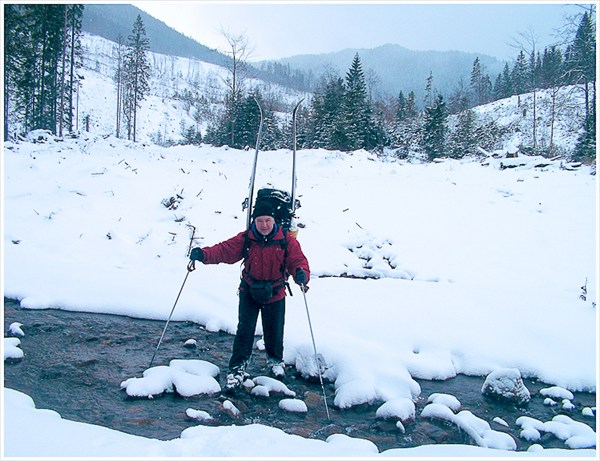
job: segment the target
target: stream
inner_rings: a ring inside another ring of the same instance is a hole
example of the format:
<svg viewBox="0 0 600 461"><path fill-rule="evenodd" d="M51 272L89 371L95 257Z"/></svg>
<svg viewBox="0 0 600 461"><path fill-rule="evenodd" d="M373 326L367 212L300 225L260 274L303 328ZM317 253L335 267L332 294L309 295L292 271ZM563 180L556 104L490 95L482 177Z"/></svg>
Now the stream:
<svg viewBox="0 0 600 461"><path fill-rule="evenodd" d="M257 397L240 390L231 400L242 413L236 418L223 409L224 397L219 395L199 395L185 398L172 392L150 399L129 397L120 387L121 382L132 377L140 377L148 367L165 322L112 315L65 311L56 309L38 310L22 309L17 301L4 298L5 333L12 322L20 322L25 335L20 338L24 359L4 361L4 386L32 396L37 408L55 410L65 419L103 426L127 433L162 440L178 438L184 429L201 424L211 426L243 425L256 423L279 428L287 433L323 440L335 433L371 440L382 451L393 448L406 448L429 444L476 444L466 433L451 423L419 416L432 392L454 395L462 404L461 408L488 422L493 430L510 433L515 440L519 451L526 450L532 443L518 437L521 427L515 424L517 417L525 415L545 422L561 412L596 429L596 419L581 415L581 408L596 406L596 393L574 392L574 410L569 411L544 404L539 390L551 385L535 380L524 379L533 399L524 407L518 407L482 396L481 390L485 377L460 375L444 381L417 380L423 390L416 402L416 419L404 424L405 432L400 431L395 422L376 418L375 413L381 402L340 409L333 406L335 392L334 383L324 383L332 419L327 420L320 383L308 381L297 375L293 366L287 366L285 384L307 404L308 413L295 413L279 409L280 396ZM234 336L223 332L211 332L196 323L171 321L153 365L167 365L171 359L197 359L209 361L221 368L220 382L223 387ZM566 448L563 441L548 433L543 433L539 444L547 448ZM207 411L214 419L201 422L185 415L188 408ZM249 370L252 376L263 374L264 358L257 352ZM491 421L498 416L508 423L509 427ZM196 339L196 347L183 346L188 339Z"/></svg>

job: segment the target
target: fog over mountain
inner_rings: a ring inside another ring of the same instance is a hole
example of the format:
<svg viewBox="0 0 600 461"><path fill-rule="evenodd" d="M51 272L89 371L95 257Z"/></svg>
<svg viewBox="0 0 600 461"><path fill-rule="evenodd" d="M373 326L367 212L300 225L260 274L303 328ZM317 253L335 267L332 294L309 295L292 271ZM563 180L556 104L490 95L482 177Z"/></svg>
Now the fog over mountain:
<svg viewBox="0 0 600 461"><path fill-rule="evenodd" d="M162 54L189 58L193 58L217 65L224 65L230 60L227 56L196 41L184 35L143 11L131 5L125 4L85 4L82 21L82 27L83 31L102 37L114 42L121 36L125 44L137 16L140 15L144 23L151 51Z"/></svg>
<svg viewBox="0 0 600 461"><path fill-rule="evenodd" d="M454 51L414 51L399 45L389 44L371 49L346 49L333 53L310 55L300 55L273 61L262 61L255 63L255 76L264 80L283 83L277 75L261 71L271 63L283 64L292 71L306 74L304 82L311 87L296 88L303 90L314 90L321 77L332 71L343 77L350 66L355 53L359 54L374 97L396 97L401 90L406 94L414 90L418 103L422 101L427 79L432 74L434 89L447 96L462 81L468 84L473 63L477 56L493 82L505 63L490 56ZM119 34L125 42L138 13L144 22L151 51L163 54L196 59L219 65L225 65L230 61L227 55L204 45L178 32L158 19L131 5L121 4L85 4L83 20L83 30L116 42Z"/></svg>
<svg viewBox="0 0 600 461"><path fill-rule="evenodd" d="M367 76L375 76L374 91L384 95L396 97L401 90L405 94L414 90L418 102L422 100L427 78L433 74L433 85L436 90L446 95L450 93L462 79L468 86L473 63L477 57L493 81L502 70L505 63L490 56L454 51L414 51L398 45L388 44L372 49L347 49L334 53L315 55L302 55L281 59L277 62L318 76L331 70L343 76L350 66L354 55L358 53ZM258 63L259 67L267 62Z"/></svg>

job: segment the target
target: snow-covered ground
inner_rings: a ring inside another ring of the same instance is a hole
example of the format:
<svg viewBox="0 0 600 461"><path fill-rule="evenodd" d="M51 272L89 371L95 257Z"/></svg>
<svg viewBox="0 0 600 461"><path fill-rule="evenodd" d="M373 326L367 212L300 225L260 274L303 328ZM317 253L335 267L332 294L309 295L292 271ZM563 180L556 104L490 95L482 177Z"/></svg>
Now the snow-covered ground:
<svg viewBox="0 0 600 461"><path fill-rule="evenodd" d="M568 171L559 160L539 169L539 159L520 158L524 166L500 170L500 160L443 162L427 164L387 161L362 151L349 154L319 150L299 151L300 242L310 262L313 276L307 296L317 347L330 367L326 377L336 382L335 406L345 408L367 402L376 403L379 414L406 422L414 415L414 401L421 389L413 378L446 379L461 373L483 376L501 369L518 369L522 376L540 378L560 397L569 391L596 391L597 375L597 182L587 166ZM110 137L93 136L74 140L5 144L3 155L3 295L17 299L28 309L58 308L166 320L187 271L187 253L193 226L196 245L210 245L238 233L246 223L240 204L246 195L253 152L203 146L163 148L136 144ZM140 456L144 457L197 456L377 456L373 443L337 434L326 441L308 440L260 425L214 428L200 424L183 432L180 439L165 442L127 435L104 428L62 420L52 411L36 409L30 398L6 388L3 397L4 456ZM202 266L190 274L172 319L198 322L211 330L234 332L237 318L237 289L240 265ZM427 407L427 416L445 419L465 429L480 447L443 445L385 451L384 456L533 456L540 453L517 453L505 435L489 430L489 422L462 410L448 395ZM536 431L550 431L565 441L565 450L544 450L543 456L596 456L596 433L565 416L553 421L506 421L521 426L524 440L536 440ZM300 367L312 360L312 345L302 296L288 297L284 360ZM155 373L167 389L175 378L189 393L215 386L214 369L183 363ZM291 154L288 150L260 153L258 184L289 189ZM12 326L14 338L4 341L5 356L19 356L19 331L27 336L27 324ZM282 403L287 409L298 408L295 402ZM572 409L592 415L592 409Z"/></svg>
<svg viewBox="0 0 600 461"><path fill-rule="evenodd" d="M460 373L478 375L519 373L548 383L543 396L563 409L594 418L595 408L570 408L570 391L596 391L597 377L597 182L587 166L570 171L563 162L525 158L415 164L377 158L370 154L303 150L299 152L300 242L310 261L313 276L307 296L317 347L330 367L325 377L336 382L335 406L345 408L367 402L375 403L378 416L398 420L398 431L413 418L420 389L414 378L445 379ZM214 106L227 71L205 63L153 54L153 92L143 103L139 115L137 144L114 138L113 44L97 37L84 37L85 75L78 97L78 130L82 133L87 119L90 131L76 140L5 143L2 156L2 287L5 296L16 298L28 309L58 308L166 320L184 278L192 228L196 245L214 244L242 230L246 220L240 204L246 196L253 152L203 146L163 148L146 144L155 137L178 140L182 127L196 123L189 108L172 94L196 87ZM186 412L200 423L168 442L127 435L109 429L63 420L54 412L37 408L28 396L5 388L2 399L3 457L298 457L374 457L378 449L370 442L337 434L324 441L304 439L267 426L205 427L201 420L212 417L200 408ZM453 395L432 396L421 417L440 418L460 427L480 446L442 445L385 451L386 457L596 457L594 430L563 415L549 422L526 417L501 423L520 426L522 439L532 442L548 431L565 442L565 449L517 453L507 435L490 430L489 422L463 409ZM200 266L188 278L173 317L233 333L236 325L239 265ZM120 384L127 392L148 395L176 389L181 393L213 392L220 386L212 365L185 361L151 369ZM284 360L310 373L313 352L303 299L297 295L288 299ZM514 128L502 151L512 151L532 133L528 100L512 98L476 110L482 122L494 121ZM290 189L290 151L261 153L259 184ZM565 149L573 146L581 116L575 111L559 113L553 140ZM19 338L27 334L27 324L13 323L3 342L4 358L28 360ZM301 397L276 393L287 411L305 411ZM271 85L274 99L296 101L302 96ZM273 392L274 383L257 379L255 393ZM548 137L549 127L539 126L540 143ZM199 125L204 134L207 119Z"/></svg>

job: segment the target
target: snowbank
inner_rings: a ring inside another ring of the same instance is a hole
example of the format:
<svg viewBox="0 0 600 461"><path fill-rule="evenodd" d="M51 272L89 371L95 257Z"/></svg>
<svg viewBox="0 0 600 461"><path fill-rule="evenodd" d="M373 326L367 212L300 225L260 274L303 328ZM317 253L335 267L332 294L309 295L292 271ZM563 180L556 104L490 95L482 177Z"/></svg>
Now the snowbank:
<svg viewBox="0 0 600 461"><path fill-rule="evenodd" d="M571 172L556 165L545 168L496 169L470 160L421 164L381 161L367 152L348 154L316 150L299 151L300 242L310 262L313 276L307 295L316 343L328 366L325 378L336 382L335 405L342 408L365 403L389 404L380 411L386 416L410 417L410 402L422 391L414 379L446 379L460 373L484 376L500 368L516 368L523 375L572 391L595 391L597 374L596 243L596 179L586 166ZM238 233L246 221L240 205L246 193L253 152L203 146L169 148L138 145L107 137L4 145L4 295L19 299L27 309L59 308L166 320L185 272L191 235L195 245L212 244ZM239 265L200 266L191 275L172 318L200 323L210 330L236 330ZM255 453L294 454L307 444L326 455L357 456L358 451L341 449L336 443L302 441L270 429L246 428L196 428L168 446L177 453L183 440L193 439L194 450L206 456L236 455L235 444L200 450L198 440L224 440L233 433L252 438L252 431L266 431L275 438L270 452L256 441ZM302 296L288 297L284 360L289 364L313 362L312 346ZM291 156L288 150L260 154L258 184L289 189ZM57 416L23 408L23 399L11 397L6 439L12 453L33 453L33 443L17 449L14 443L22 440L12 419L31 425L42 414L56 422ZM172 370L163 370L162 390L175 386L191 394L206 385L193 382L201 377L182 369L178 379ZM120 456L133 450L139 439L119 436ZM96 445L73 448L78 457L105 452ZM49 440L70 425L66 421L46 432ZM143 441L144 450L162 452L157 441ZM163 205L169 197L178 197L176 209ZM450 420L468 419L448 409ZM487 427L473 432L485 440ZM116 434L95 428L107 439ZM161 389L135 391L149 396ZM492 445L510 449L501 439ZM15 342L7 343L14 354Z"/></svg>

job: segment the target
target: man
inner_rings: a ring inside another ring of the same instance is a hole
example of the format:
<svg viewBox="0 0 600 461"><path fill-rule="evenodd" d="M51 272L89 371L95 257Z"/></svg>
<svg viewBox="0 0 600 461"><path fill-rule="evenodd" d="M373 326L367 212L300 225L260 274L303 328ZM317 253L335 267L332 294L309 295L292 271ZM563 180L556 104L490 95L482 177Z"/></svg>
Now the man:
<svg viewBox="0 0 600 461"><path fill-rule="evenodd" d="M244 263L239 290L239 303L238 322L225 390L232 391L241 386L248 376L246 369L251 356L258 315L261 314L268 370L277 378L284 378L283 345L286 288L288 275L292 275L296 283L306 290L310 275L309 265L297 239L275 222L275 210L267 204L257 203L252 213L253 221L249 230L242 232L227 240L213 246L193 249L189 258L207 264L229 263L233 264L243 259Z"/></svg>

